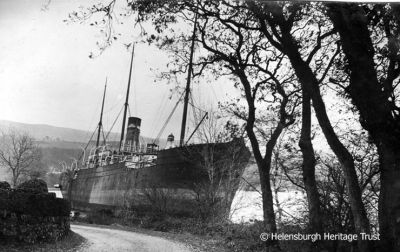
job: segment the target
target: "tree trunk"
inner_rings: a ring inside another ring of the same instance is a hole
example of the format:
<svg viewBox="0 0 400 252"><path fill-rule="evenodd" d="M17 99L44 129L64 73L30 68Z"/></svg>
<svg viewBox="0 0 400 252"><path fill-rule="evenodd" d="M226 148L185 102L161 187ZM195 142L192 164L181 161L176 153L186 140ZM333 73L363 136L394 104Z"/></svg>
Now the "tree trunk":
<svg viewBox="0 0 400 252"><path fill-rule="evenodd" d="M266 226L267 232L276 233L277 229L274 210L273 205L273 199L270 180L270 164L264 161L262 161L261 165L261 169L259 170L260 176L261 189L263 193L262 192L263 211L264 219Z"/></svg>
<svg viewBox="0 0 400 252"><path fill-rule="evenodd" d="M367 217L366 211L362 201L361 192L358 182L358 178L356 172L352 155L340 141L334 131L326 112L326 109L320 93L318 83L314 75L311 70L301 58L299 54L291 57L290 56L292 64L301 83L307 92L309 92L312 98L313 104L319 124L330 147L337 157L342 166L347 187L351 209L354 217L354 222L356 233L370 233L369 221ZM366 241L358 240L360 251L369 251L369 246Z"/></svg>
<svg viewBox="0 0 400 252"><path fill-rule="evenodd" d="M361 124L368 132L377 147L380 161L381 177L381 186L379 202L379 217L381 248L382 251L400 251L400 217L399 213L400 203L400 121L399 116L395 116L388 94L387 86L393 86L394 70L389 67L387 77L384 81L385 85L379 82L375 68L374 61L374 50L370 34L368 28L368 19L366 14L360 6L355 4L337 5L339 4L327 4L328 10L328 14L340 36L343 50L349 63L348 67L350 70L350 84L348 90L353 102L359 111Z"/></svg>
<svg viewBox="0 0 400 252"><path fill-rule="evenodd" d="M303 157L302 171L303 173L303 179L306 192L309 211L309 227L310 233L318 233L322 235L323 231L322 217L321 210L320 206L321 206L315 175L315 164L316 164L314 151L311 139L311 102L310 97L307 92L303 91L302 106L302 126L300 139L299 144ZM315 247L313 242L314 251L319 251L318 247L320 244L315 243Z"/></svg>
<svg viewBox="0 0 400 252"><path fill-rule="evenodd" d="M400 150L393 150L392 146L388 146L384 144L377 147L380 159L381 179L379 205L379 214L380 246L380 251L389 251L400 252L400 168Z"/></svg>
<svg viewBox="0 0 400 252"><path fill-rule="evenodd" d="M13 175L12 176L13 188L16 188L18 183L17 184L18 179L18 175L17 175L15 170L12 170Z"/></svg>
<svg viewBox="0 0 400 252"><path fill-rule="evenodd" d="M276 233L277 229L275 215L273 205L273 199L270 180L270 174L272 153L273 148L277 142L271 143L272 136L267 145L272 146L272 150L269 152L267 146L266 156L263 158L260 151L258 143L254 131L252 124L251 123L247 125L246 130L250 140L258 168L260 179L261 188L262 196L262 201L264 224L266 229L265 232L270 233ZM267 243L267 251L280 251L279 245L278 241L274 240L269 240ZM280 133L276 135L280 136Z"/></svg>
<svg viewBox="0 0 400 252"><path fill-rule="evenodd" d="M74 206L72 196L73 179L74 181L73 176L72 178L68 178L69 185L68 186L68 200L69 200L71 205L71 209L73 209ZM74 174L71 175L74 176Z"/></svg>
<svg viewBox="0 0 400 252"><path fill-rule="evenodd" d="M248 116L246 122L246 132L249 138L257 165L260 177L261 190L262 194L264 224L266 229L265 231L271 233L276 233L277 229L275 215L273 205L273 199L270 180L270 174L272 154L277 141L285 126L281 122L286 120L285 116L281 114L279 123L278 123L266 145L266 150L264 158L260 150L260 146L254 131L255 121L255 113L256 109L254 103L254 99L252 96L251 86L243 70L238 68L235 74L236 74L241 80L245 93L246 99L248 106ZM269 240L266 247L267 251L280 251L278 240ZM285 103L281 102L281 106L285 107L287 100Z"/></svg>
<svg viewBox="0 0 400 252"><path fill-rule="evenodd" d="M272 233L276 233L277 231L276 221L274 209L273 204L273 196L271 188L270 176L271 164L272 160L273 150L279 137L283 130L283 125L279 122L267 144L265 157L261 160L260 164L257 160L257 164L259 165L260 181L262 193L262 197L264 220L266 227L266 231ZM277 240L273 240L268 242L269 244L266 251L281 251Z"/></svg>
<svg viewBox="0 0 400 252"><path fill-rule="evenodd" d="M287 55L302 87L311 97L318 122L330 147L335 154L341 164L344 173L351 210L354 218L354 225L357 233L369 233L370 230L369 223L364 205L362 201L361 192L355 167L352 155L340 141L334 131L326 112L326 108L319 89L319 82L311 68L307 62L303 60L299 50L299 45L292 36L292 24L290 18L288 20L283 12L283 8L275 3L266 3L261 13L257 5L253 3L250 5L254 13L259 19L260 31L263 32L270 43ZM370 251L370 246L369 242L361 241L359 238L358 243L360 251ZM272 35L269 29L266 24L272 28ZM273 36L277 37L276 41Z"/></svg>
<svg viewBox="0 0 400 252"><path fill-rule="evenodd" d="M365 208L362 200L360 187L358 183L358 179L354 164L354 161L352 156L345 146L341 143L333 129L326 111L325 105L320 92L318 80L316 78L309 65L302 59L295 41L292 37L290 31L284 26L280 26L282 34L282 42L285 53L288 57L303 88L310 95L319 124L330 147L337 157L342 166L346 182L350 205L354 219L355 229L357 233L370 233L370 227ZM363 241L359 239L358 243L360 251L370 251L370 246L368 241Z"/></svg>
<svg viewBox="0 0 400 252"><path fill-rule="evenodd" d="M278 180L278 172L279 166L278 162L279 156L279 151L277 151L276 153L275 151L274 170L272 180L273 196L274 194L275 199L275 203L277 211L277 220L278 226L282 225L283 210L279 199L279 188L277 180Z"/></svg>

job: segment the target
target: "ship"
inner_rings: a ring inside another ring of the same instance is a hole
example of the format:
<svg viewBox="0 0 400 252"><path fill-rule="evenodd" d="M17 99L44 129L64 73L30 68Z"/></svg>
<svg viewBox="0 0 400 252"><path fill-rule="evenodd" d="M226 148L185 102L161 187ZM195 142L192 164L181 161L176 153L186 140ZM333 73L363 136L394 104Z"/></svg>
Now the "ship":
<svg viewBox="0 0 400 252"><path fill-rule="evenodd" d="M168 135L165 146L161 146L156 141L144 143L140 139L141 117L127 117L127 112L131 80L134 51L134 45L132 45L132 54L122 122L121 137L118 145L100 144L104 103L106 92L107 80L104 90L100 119L98 124L96 145L88 151L87 155L83 154L82 161L71 171L61 179L63 196L70 200L73 209L83 211L92 211L104 209L118 210L123 209L132 209L145 212L157 210L163 212L184 214L190 216L195 216L199 214L210 214L203 211L206 204L215 206L224 216L229 215L230 207L236 192L239 187L242 175L250 157L250 152L246 146L243 137L234 138L227 142L190 144L189 140L207 115L204 116L190 136L185 139L185 132L191 80L195 30L194 29L185 91L182 95L184 105L179 143L175 143L175 138L173 134Z"/></svg>

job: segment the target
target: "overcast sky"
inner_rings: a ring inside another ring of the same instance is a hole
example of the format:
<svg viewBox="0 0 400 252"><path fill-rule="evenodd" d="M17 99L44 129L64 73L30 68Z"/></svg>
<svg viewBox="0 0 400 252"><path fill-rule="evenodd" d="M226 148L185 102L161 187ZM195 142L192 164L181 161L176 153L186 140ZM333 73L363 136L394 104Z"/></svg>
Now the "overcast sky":
<svg viewBox="0 0 400 252"><path fill-rule="evenodd" d="M102 54L94 59L88 57L91 52L96 50L96 42L103 40L98 28L85 24L63 22L71 12L78 9L80 5L89 5L91 1L63 0L53 0L47 8L44 7L49 0L1 0L0 8L0 119L26 123L45 124L93 131L97 125L105 80L108 76L108 82L104 120L105 130L109 129L123 105L129 70L130 53L122 44L137 39L138 33L132 29L132 20L117 29L124 35ZM168 101L169 91L174 86L156 80L157 69L164 70L168 61L167 54L147 45L137 44L135 51L133 74L133 85L130 101L131 113L142 118L142 133L147 136L155 136L178 98ZM202 83L194 89L200 103L214 105L225 96L226 92L232 93L231 85ZM178 136L181 118L181 108L179 108L165 134L173 133ZM112 131L119 132L122 125L118 122Z"/></svg>

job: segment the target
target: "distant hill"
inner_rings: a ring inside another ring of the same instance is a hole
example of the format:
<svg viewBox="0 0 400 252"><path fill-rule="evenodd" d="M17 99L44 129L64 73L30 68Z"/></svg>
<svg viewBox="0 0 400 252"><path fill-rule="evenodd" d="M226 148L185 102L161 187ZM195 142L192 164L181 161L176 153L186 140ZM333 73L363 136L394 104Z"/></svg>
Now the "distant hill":
<svg viewBox="0 0 400 252"><path fill-rule="evenodd" d="M12 121L0 120L0 130L7 132L6 131L10 128L20 131L27 132L37 140L42 141L57 141L80 142L86 142L91 138L92 132L82 130L60 127L53 126L44 124L31 124L15 122ZM110 133L110 139L118 139L119 135L118 133Z"/></svg>
<svg viewBox="0 0 400 252"><path fill-rule="evenodd" d="M29 133L33 137L39 142L41 146L43 145L47 147L71 148L78 148L89 141L93 133L88 131L81 130L62 127L53 126L44 124L32 124L16 122L4 120L0 120L0 131L7 132L11 128L20 131ZM120 139L120 133L111 132L108 137L108 139ZM148 137L142 136L141 140L147 143L153 142L153 139ZM164 147L166 143L166 139L160 139L160 146Z"/></svg>

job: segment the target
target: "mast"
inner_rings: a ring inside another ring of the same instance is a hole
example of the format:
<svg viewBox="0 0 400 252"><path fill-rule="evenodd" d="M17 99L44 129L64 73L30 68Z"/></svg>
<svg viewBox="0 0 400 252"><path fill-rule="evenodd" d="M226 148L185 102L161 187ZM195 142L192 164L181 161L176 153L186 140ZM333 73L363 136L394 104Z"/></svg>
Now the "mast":
<svg viewBox="0 0 400 252"><path fill-rule="evenodd" d="M105 84L103 97L101 110L99 123L98 124L98 132L96 144L96 150L99 146L100 136L101 133L102 123L103 112L105 99L107 83L107 77L106 80Z"/></svg>
<svg viewBox="0 0 400 252"><path fill-rule="evenodd" d="M180 146L183 146L184 144L185 132L187 116L188 103L189 99L190 91L191 77L193 65L193 59L195 40L196 29L197 19L197 15L196 13L195 18L193 32L192 37L189 62L187 80L185 91L184 104L183 114L181 127Z"/></svg>
<svg viewBox="0 0 400 252"><path fill-rule="evenodd" d="M131 59L129 76L127 89L126 98L124 106L124 112L122 125L121 136L119 146L119 152L121 149L122 143L124 138L125 128L126 119L128 104L129 95L131 80L132 71L134 52L134 43L132 43L132 54Z"/></svg>

